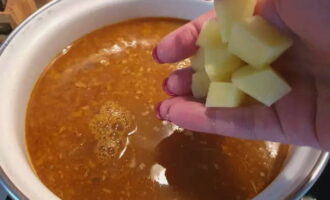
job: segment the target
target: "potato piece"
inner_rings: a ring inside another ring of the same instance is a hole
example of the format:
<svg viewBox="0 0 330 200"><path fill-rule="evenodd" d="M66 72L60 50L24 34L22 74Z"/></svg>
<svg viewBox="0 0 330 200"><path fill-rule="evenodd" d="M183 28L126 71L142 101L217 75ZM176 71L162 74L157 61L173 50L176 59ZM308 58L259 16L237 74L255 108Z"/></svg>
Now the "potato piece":
<svg viewBox="0 0 330 200"><path fill-rule="evenodd" d="M211 82L208 93L206 103L206 107L235 107L239 106L242 102L244 98L244 93L231 83L223 82Z"/></svg>
<svg viewBox="0 0 330 200"><path fill-rule="evenodd" d="M194 97L197 98L201 98L206 97L206 96L208 92L210 81L205 71L199 71L201 72L194 73L192 76L192 92Z"/></svg>
<svg viewBox="0 0 330 200"><path fill-rule="evenodd" d="M233 73L232 80L233 84L245 93L249 95L264 104L270 106L291 91L290 87L276 72L272 70L270 66L267 66L261 69L256 69L250 66L245 66Z"/></svg>
<svg viewBox="0 0 330 200"><path fill-rule="evenodd" d="M232 28L233 24L242 20L249 17L253 16L253 14L256 4L257 0L215 0L214 3L215 10L216 12L219 25L221 37L223 42L228 42Z"/></svg>
<svg viewBox="0 0 330 200"><path fill-rule="evenodd" d="M242 22L233 25L233 27L229 41L228 47L230 52L234 54L250 65L259 68L268 65L274 61L285 51L292 45L292 40L277 30L273 27L260 16L254 16Z"/></svg>
<svg viewBox="0 0 330 200"><path fill-rule="evenodd" d="M204 71L205 71L204 64L204 51L201 46L197 51L195 55L191 57L191 64L192 68L195 72Z"/></svg>
<svg viewBox="0 0 330 200"><path fill-rule="evenodd" d="M203 47L209 46L218 45L222 44L221 35L220 37L219 27L218 23L216 19L211 19L207 21L206 21L203 25L196 43L198 46Z"/></svg>
<svg viewBox="0 0 330 200"><path fill-rule="evenodd" d="M229 81L231 77L231 75L236 69L242 65L242 61L239 58L232 54L228 51L226 46L224 45L218 45L216 46L208 47L204 49L205 63L205 70L209 77L211 81Z"/></svg>

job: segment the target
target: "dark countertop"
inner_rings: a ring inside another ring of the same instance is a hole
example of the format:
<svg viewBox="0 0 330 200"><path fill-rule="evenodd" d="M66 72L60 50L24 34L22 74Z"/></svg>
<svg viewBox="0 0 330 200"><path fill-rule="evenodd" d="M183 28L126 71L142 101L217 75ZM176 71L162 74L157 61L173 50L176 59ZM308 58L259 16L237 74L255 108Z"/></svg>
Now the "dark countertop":
<svg viewBox="0 0 330 200"><path fill-rule="evenodd" d="M318 200L326 200L330 199L330 162L326 167L324 171L318 180L308 193L309 196L313 197Z"/></svg>

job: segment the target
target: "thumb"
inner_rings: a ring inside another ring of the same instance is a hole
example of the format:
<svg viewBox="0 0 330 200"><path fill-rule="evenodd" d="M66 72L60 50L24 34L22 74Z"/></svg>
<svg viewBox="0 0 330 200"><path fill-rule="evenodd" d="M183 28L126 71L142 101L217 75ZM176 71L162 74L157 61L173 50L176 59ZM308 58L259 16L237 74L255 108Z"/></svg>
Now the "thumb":
<svg viewBox="0 0 330 200"><path fill-rule="evenodd" d="M286 25L292 31L311 47L326 56L323 57L329 57L330 53L330 24L329 26L330 18L330 0L275 0L275 4L277 12L280 17Z"/></svg>

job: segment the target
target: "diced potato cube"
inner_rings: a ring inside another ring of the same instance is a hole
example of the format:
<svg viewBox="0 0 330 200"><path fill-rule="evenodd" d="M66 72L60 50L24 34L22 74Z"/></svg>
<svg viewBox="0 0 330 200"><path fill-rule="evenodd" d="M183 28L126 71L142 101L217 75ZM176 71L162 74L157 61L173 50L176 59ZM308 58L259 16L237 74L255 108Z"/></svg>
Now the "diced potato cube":
<svg viewBox="0 0 330 200"><path fill-rule="evenodd" d="M191 65L194 71L197 72L201 71L205 71L204 64L204 51L201 46L197 51L195 55L191 57Z"/></svg>
<svg viewBox="0 0 330 200"><path fill-rule="evenodd" d="M229 52L226 46L224 45L218 45L216 46L208 47L204 49L205 63L205 69L211 81L229 81L231 77L231 75L236 69L242 65L242 61L237 57Z"/></svg>
<svg viewBox="0 0 330 200"><path fill-rule="evenodd" d="M250 66L245 66L233 73L232 79L232 83L241 90L245 93L249 95L262 103L268 106L270 106L291 91L290 87L276 72L272 70L270 66L267 66L261 69L256 69Z"/></svg>
<svg viewBox="0 0 330 200"><path fill-rule="evenodd" d="M203 24L203 25L198 38L196 42L197 45L201 47L211 46L214 45L218 45L222 44L221 35L220 37L219 27L218 23L216 19L211 19L207 21Z"/></svg>
<svg viewBox="0 0 330 200"><path fill-rule="evenodd" d="M249 17L253 16L253 15L257 0L215 0L214 3L215 10L216 12L219 25L221 37L223 42L228 42L232 28L233 24L242 20Z"/></svg>
<svg viewBox="0 0 330 200"><path fill-rule="evenodd" d="M230 52L236 55L244 61L250 65L254 67L262 67L268 65L274 61L284 52L292 45L292 40L280 32L267 22L263 18L259 16L254 16L242 22L233 25L233 27L229 41L228 47Z"/></svg>
<svg viewBox="0 0 330 200"><path fill-rule="evenodd" d="M205 71L199 71L201 72L194 73L192 76L192 92L194 97L197 98L202 98L207 96L205 95L207 95L210 82L210 81Z"/></svg>
<svg viewBox="0 0 330 200"><path fill-rule="evenodd" d="M206 103L206 107L236 107L240 105L244 98L244 93L231 83L223 82L211 82L208 93Z"/></svg>

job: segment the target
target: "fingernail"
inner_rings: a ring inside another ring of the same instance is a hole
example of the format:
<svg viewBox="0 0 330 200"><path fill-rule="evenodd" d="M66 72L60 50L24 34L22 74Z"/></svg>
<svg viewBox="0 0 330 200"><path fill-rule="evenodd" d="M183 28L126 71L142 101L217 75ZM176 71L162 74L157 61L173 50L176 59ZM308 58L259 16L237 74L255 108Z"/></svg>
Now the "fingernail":
<svg viewBox="0 0 330 200"><path fill-rule="evenodd" d="M156 118L159 120L165 120L161 117L160 112L160 107L162 103L163 102L159 102L156 106L155 108Z"/></svg>
<svg viewBox="0 0 330 200"><path fill-rule="evenodd" d="M158 56L157 49L159 47L156 46L153 50L152 52L152 56L155 61L160 64L161 64L165 63L161 61Z"/></svg>
<svg viewBox="0 0 330 200"><path fill-rule="evenodd" d="M175 96L175 94L171 92L168 88L167 82L168 84L168 78L167 78L163 81L162 86L162 88L164 92L165 92L170 96Z"/></svg>

